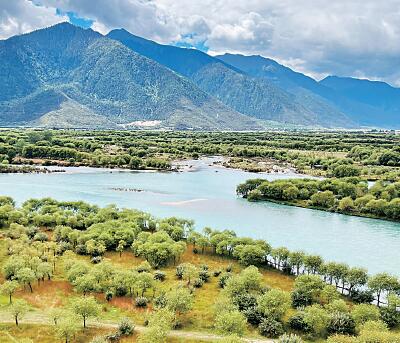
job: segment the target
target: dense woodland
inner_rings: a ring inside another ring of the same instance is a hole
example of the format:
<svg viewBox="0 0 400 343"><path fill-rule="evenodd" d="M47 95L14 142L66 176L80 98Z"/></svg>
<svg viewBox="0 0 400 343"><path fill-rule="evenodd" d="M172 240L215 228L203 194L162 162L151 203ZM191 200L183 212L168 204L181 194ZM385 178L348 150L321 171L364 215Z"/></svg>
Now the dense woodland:
<svg viewBox="0 0 400 343"><path fill-rule="evenodd" d="M170 170L173 160L197 158L206 155L221 155L233 160L225 165L262 172L259 164L265 161L289 164L298 172L317 176L340 177L359 176L371 180L383 179L391 181L400 180L400 136L390 133L290 132L259 132L255 133L231 132L213 132L208 133L181 131L120 131L24 130L1 130L0 135L0 164L3 169L9 164L33 164L69 166L82 165L100 167L114 167L136 169L153 169Z"/></svg>
<svg viewBox="0 0 400 343"><path fill-rule="evenodd" d="M310 255L300 251L290 251L283 247L274 248L266 241L236 236L233 231L221 231L205 228L202 233L194 231L192 221L175 218L159 219L137 210L119 209L113 205L101 208L82 202L60 202L49 198L28 200L19 208L10 197L2 197L0 201L1 246L3 255L1 261L2 281L1 285L0 314L4 311L19 325L28 311L37 311L38 304L28 302L29 296L54 283L65 282L73 287L67 300L46 309L57 338L69 342L95 317L106 318L116 311L108 305L125 299L130 300L116 331L93 338L93 342L110 342L133 334L135 325L144 325L148 328L135 336L138 342L164 342L170 330L200 325L197 329L212 330L228 338L215 341L228 342L242 342L240 337L249 335L273 337L280 337L279 342L297 342L327 338L331 342L398 342L399 337L396 331L400 323L400 283L396 277L385 273L370 276L365 269L323 260L320 256ZM218 258L220 262L212 264L189 262L185 259L189 249L196 258ZM186 319L194 311L199 311L198 306L202 307L203 320L195 324L197 317L191 322ZM210 300L217 306L201 306L204 297L210 298L211 287L215 287ZM279 280L272 285L264 280L272 275ZM127 259L124 267L119 266L118 260Z"/></svg>

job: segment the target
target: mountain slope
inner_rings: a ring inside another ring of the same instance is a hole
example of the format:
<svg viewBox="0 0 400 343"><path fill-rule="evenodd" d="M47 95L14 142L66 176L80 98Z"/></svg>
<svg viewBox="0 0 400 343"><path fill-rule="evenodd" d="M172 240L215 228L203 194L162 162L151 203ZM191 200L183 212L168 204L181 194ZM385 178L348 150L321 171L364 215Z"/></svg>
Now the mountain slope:
<svg viewBox="0 0 400 343"><path fill-rule="evenodd" d="M136 121L156 120L161 122L163 127L171 127L205 129L258 129L262 127L256 120L249 118L230 109L197 87L191 82L156 62L138 54L116 41L106 38L91 30L85 30L66 23L62 23L46 29L0 41L0 123L19 125L23 124L54 123L54 120L39 120L43 116L51 113L59 115L68 109L78 112L73 116L69 116L74 125L80 123L75 118L86 117L81 125L86 126L91 115L93 120L91 127L108 127L109 123L124 124Z"/></svg>
<svg viewBox="0 0 400 343"><path fill-rule="evenodd" d="M133 35L123 29L110 31L107 37L119 41L131 49L160 63L180 74L191 79L195 84L208 93L213 95L226 105L246 115L265 120L272 120L295 124L332 126L349 125L349 120L341 122L334 118L326 118L322 120L311 110L298 102L295 96L286 92L267 80L259 80L252 77L235 67L197 50L163 45Z"/></svg>
<svg viewBox="0 0 400 343"><path fill-rule="evenodd" d="M226 54L217 57L224 62L230 64L254 77L268 79L288 92L294 94L303 105L322 116L326 113L336 113L337 118L347 117L360 125L365 125L383 127L400 127L400 90L392 87L383 82L376 82L351 78L328 77L319 82L301 73L292 70L270 59L259 56L249 56Z"/></svg>
<svg viewBox="0 0 400 343"><path fill-rule="evenodd" d="M375 118L377 115L379 118L379 122L391 125L396 127L400 127L400 89L391 86L384 82L365 80L347 77L329 76L319 82L322 85L331 88L337 93L346 98L354 102L362 104L371 108L372 114L366 116L370 112L359 113L360 120L364 122L372 124L376 123Z"/></svg>
<svg viewBox="0 0 400 343"><path fill-rule="evenodd" d="M350 118L339 108L332 103L330 99L335 100L334 92L329 88L322 85L313 79L301 73L293 71L292 69L282 65L271 59L260 56L248 56L233 54L225 54L216 57L220 60L235 67L256 78L267 80L275 84L294 96L296 100L309 110L316 114L321 122L333 124L346 127L355 125L354 121Z"/></svg>

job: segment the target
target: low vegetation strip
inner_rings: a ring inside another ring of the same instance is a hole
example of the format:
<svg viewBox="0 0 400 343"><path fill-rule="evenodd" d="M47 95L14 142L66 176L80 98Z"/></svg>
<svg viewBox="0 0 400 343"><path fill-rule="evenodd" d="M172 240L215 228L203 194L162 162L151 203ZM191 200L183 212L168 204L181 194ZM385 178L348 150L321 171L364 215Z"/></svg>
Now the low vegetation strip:
<svg viewBox="0 0 400 343"><path fill-rule="evenodd" d="M61 202L50 199L31 199L18 208L10 197L2 197L0 201L1 235L0 245L2 278L0 305L17 327L30 310L47 312L54 324L54 333L61 339L69 341L95 318L105 321L119 322L117 331L96 338L99 343L133 334L135 325L146 326L146 330L137 334L137 342L164 342L172 329L182 328L186 332L202 332L225 336L221 342L242 342L244 337L280 337L279 342L300 342L304 339L324 339L328 337L331 342L342 342L346 334L350 342L364 342L363 337L375 335L378 341L396 342L399 338L397 332L388 330L399 326L400 284L396 277L385 273L369 276L363 268L350 268L346 264L323 261L321 257L297 251L292 252L283 247L273 249L266 241L236 236L233 231L217 231L206 227L202 233L193 231L193 221L175 218L158 219L144 212L110 206L102 208L82 202Z"/></svg>
<svg viewBox="0 0 400 343"><path fill-rule="evenodd" d="M251 179L237 186L237 194L251 201L277 201L292 205L342 213L346 214L399 221L400 219L400 182L378 181L370 188L366 180L356 177L348 177L339 179L334 178L321 180L309 179L289 179L272 181L272 182L262 179Z"/></svg>

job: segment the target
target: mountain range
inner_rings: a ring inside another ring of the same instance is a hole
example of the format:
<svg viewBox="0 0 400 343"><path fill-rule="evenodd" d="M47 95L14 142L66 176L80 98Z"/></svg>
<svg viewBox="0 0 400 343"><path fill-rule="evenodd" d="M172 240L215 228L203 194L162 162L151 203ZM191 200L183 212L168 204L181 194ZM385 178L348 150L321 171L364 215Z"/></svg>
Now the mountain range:
<svg viewBox="0 0 400 343"><path fill-rule="evenodd" d="M65 22L54 26L0 41L0 126L21 126L95 128L160 128L210 130L261 130L273 127L323 127L327 128L388 127L400 127L400 90L382 82L330 76L319 82L280 64L273 60L259 56L231 55L211 56L199 50L159 44L134 35L123 29L113 30L106 37L90 29L82 29Z"/></svg>

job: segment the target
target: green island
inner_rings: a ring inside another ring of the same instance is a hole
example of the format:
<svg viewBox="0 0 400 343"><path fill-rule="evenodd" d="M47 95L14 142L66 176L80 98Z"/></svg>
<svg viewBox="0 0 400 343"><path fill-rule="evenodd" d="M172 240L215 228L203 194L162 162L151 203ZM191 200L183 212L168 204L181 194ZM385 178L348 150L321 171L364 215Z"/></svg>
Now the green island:
<svg viewBox="0 0 400 343"><path fill-rule="evenodd" d="M310 179L290 179L270 181L262 179L251 179L237 186L237 194L251 201L275 201L297 206L318 209L346 214L399 221L400 219L400 182L393 182L380 180L376 182L369 188L368 182L358 177L347 177L343 178L330 178L322 180Z"/></svg>
<svg viewBox="0 0 400 343"><path fill-rule="evenodd" d="M345 264L325 261L319 256L280 247L274 248L266 241L236 236L231 230L219 231L204 227L202 234L193 230L193 221L175 218L155 218L151 214L129 209L120 209L113 205L102 208L81 201L73 202L57 201L49 198L28 200L18 208L11 197L1 197L0 202L0 265L1 269L0 304L0 340L12 339L35 339L41 342L54 342L58 340L66 342L242 342L246 341L267 342L279 337L278 342L328 341L332 343L351 342L398 342L400 338L398 331L400 316L398 311L400 283L396 277L383 272L370 277L364 268L349 267Z"/></svg>

